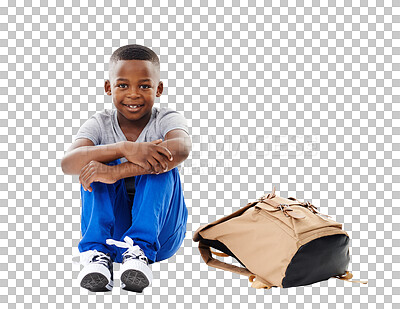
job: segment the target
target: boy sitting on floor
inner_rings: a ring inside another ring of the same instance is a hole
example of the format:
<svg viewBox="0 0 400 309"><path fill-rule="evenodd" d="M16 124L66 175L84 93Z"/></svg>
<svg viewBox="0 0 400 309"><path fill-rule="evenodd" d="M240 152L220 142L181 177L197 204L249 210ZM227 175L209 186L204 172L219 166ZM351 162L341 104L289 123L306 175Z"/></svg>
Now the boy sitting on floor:
<svg viewBox="0 0 400 309"><path fill-rule="evenodd" d="M79 175L82 206L81 221L82 239L78 246L80 253L80 263L84 265L78 277L81 286L91 291L110 291L113 287L113 261L121 263L121 288L139 293L152 282L152 274L149 264L172 257L180 247L185 237L188 213L183 195L178 167L188 156L191 150L191 142L186 119L179 113L169 108L161 108L153 107L155 97L160 97L163 91L163 84L160 80L160 65L158 56L150 49L144 46L133 44L118 48L111 57L109 65L109 80L105 80L105 92L111 96L116 109L105 109L89 118L80 128L73 143L66 152L61 162L63 173L71 175Z"/></svg>

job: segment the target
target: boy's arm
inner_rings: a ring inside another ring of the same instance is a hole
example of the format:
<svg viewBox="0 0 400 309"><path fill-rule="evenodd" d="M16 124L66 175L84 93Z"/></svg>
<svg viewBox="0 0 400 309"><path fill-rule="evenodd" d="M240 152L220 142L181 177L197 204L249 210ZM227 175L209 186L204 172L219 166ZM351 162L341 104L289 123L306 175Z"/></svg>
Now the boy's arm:
<svg viewBox="0 0 400 309"><path fill-rule="evenodd" d="M70 148L66 153L63 158L61 162L61 167L64 174L73 175L80 175L81 169L92 160L97 161L103 163L107 163L114 160L118 159L124 156L122 151L124 142L118 142L113 144L101 145L94 146L93 142L87 139L78 139ZM91 144L93 146L87 146Z"/></svg>
<svg viewBox="0 0 400 309"><path fill-rule="evenodd" d="M173 160L167 162L168 167L166 172L174 168L182 162L189 156L191 149L191 140L189 135L183 130L179 129L175 129L168 132L165 137L164 141L157 145L166 147L172 154ZM128 161L111 167L114 173L114 177L118 180L123 178L145 174L152 174L152 173L138 165Z"/></svg>

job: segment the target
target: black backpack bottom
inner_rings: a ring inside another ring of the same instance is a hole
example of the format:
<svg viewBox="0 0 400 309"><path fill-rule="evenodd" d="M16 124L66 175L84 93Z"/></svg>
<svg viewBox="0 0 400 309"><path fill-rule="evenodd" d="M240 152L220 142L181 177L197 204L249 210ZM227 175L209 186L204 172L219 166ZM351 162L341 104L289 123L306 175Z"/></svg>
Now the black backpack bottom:
<svg viewBox="0 0 400 309"><path fill-rule="evenodd" d="M282 281L282 286L285 288L308 285L317 282L326 280L334 276L341 275L345 273L350 262L349 247L350 238L344 234L337 234L318 238L300 247L288 266L284 279Z"/></svg>

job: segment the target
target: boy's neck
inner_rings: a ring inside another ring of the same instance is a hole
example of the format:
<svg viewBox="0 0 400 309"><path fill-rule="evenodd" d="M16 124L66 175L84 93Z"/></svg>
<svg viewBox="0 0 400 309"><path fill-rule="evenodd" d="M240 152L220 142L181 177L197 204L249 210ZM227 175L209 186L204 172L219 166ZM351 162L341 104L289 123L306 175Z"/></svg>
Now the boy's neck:
<svg viewBox="0 0 400 309"><path fill-rule="evenodd" d="M124 129L125 131L132 132L142 131L149 121L151 117L151 113L145 116L138 120L132 120L134 121L129 120L124 117L117 111L117 117L118 123L121 129Z"/></svg>

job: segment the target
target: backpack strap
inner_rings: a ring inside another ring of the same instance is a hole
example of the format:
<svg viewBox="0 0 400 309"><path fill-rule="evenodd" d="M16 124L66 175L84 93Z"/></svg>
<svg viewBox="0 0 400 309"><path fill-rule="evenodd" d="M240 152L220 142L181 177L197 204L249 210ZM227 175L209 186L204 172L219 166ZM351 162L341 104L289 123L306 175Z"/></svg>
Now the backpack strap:
<svg viewBox="0 0 400 309"><path fill-rule="evenodd" d="M331 277L334 278L336 278L342 280L350 282L360 283L363 284L367 284L368 281L353 280L349 280L353 277L353 274L351 272L347 271L342 275L338 276Z"/></svg>
<svg viewBox="0 0 400 309"><path fill-rule="evenodd" d="M225 253L221 252L218 252L210 250L212 254L217 255L215 256L225 257L229 257L229 255Z"/></svg>
<svg viewBox="0 0 400 309"><path fill-rule="evenodd" d="M249 281L252 282L252 287L258 289L262 288L269 289L273 286L272 285L251 272L246 268L237 266L220 261L212 257L212 252L218 256L223 256L225 257L230 256L224 253L215 252L210 250L210 246L206 245L200 239L199 244L199 250L202 257L205 263L209 266L228 271L249 277Z"/></svg>
<svg viewBox="0 0 400 309"><path fill-rule="evenodd" d="M248 277L254 275L254 274L247 269L247 268L235 266L235 265L228 264L218 260L212 257L211 251L209 246L205 244L201 241L199 241L199 250L202 257L205 263L210 266L213 267L239 274L239 275L243 275Z"/></svg>

